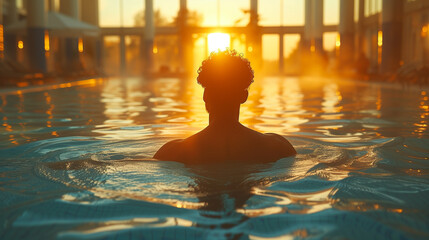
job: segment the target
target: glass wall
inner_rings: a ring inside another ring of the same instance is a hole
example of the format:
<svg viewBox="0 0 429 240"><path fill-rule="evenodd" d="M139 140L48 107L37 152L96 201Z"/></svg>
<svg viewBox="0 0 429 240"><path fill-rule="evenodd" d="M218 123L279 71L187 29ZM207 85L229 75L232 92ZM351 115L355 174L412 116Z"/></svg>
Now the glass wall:
<svg viewBox="0 0 429 240"><path fill-rule="evenodd" d="M250 8L250 0L210 0L206 1L196 0L188 0L188 9L193 15L196 14L201 20L201 26L244 26L248 24L249 20L249 15L248 11ZM229 17L222 17L227 16Z"/></svg>
<svg viewBox="0 0 429 240"><path fill-rule="evenodd" d="M140 36L132 35L127 35L129 36L125 36L125 44L126 50L125 54L126 64L126 71L127 75L131 75L133 76L140 75L143 65L141 56L142 54L141 47L142 49L141 42L141 38Z"/></svg>
<svg viewBox="0 0 429 240"><path fill-rule="evenodd" d="M365 0L365 9L364 11L365 17L376 14L380 12L381 12L382 8L382 0Z"/></svg>
<svg viewBox="0 0 429 240"><path fill-rule="evenodd" d="M323 19L324 25L337 25L339 22L339 0L324 0L324 6Z"/></svg>
<svg viewBox="0 0 429 240"><path fill-rule="evenodd" d="M279 63L279 35L275 34L266 34L262 36L262 45L263 71L266 72L274 73L278 72L279 68L278 61Z"/></svg>
<svg viewBox="0 0 429 240"><path fill-rule="evenodd" d="M284 61L283 72L289 74L295 74L299 72L300 68L300 58L299 45L301 38L300 34L285 34L283 38L284 45L284 49L283 53Z"/></svg>
<svg viewBox="0 0 429 240"><path fill-rule="evenodd" d="M99 0L99 23L101 27L130 27L138 25L139 21L140 21L139 16L143 17L144 5L144 0Z"/></svg>
<svg viewBox="0 0 429 240"><path fill-rule="evenodd" d="M305 0L272 0L268 1L260 0L258 2L259 25L265 26L300 25L304 25Z"/></svg>
<svg viewBox="0 0 429 240"><path fill-rule="evenodd" d="M209 27L224 26L230 27L234 26L243 27L249 23L250 15L250 0L187 0L188 14L188 24L195 26ZM260 26L303 26L305 22L305 0L258 0L258 14ZM144 26L145 0L99 0L100 22L100 27L127 27ZM179 53L180 49L178 35L170 33L162 34L158 32L154 40L153 54L154 58L154 70L164 72L176 72L181 66ZM134 75L141 71L143 63L142 44L143 30L141 35L125 35L125 50L126 72ZM174 27L176 23L180 0L154 0L154 25L160 27ZM115 36L108 36L104 38L104 46L103 53L105 58L104 65L107 72L120 73L120 41L119 34ZM271 34L262 36L262 57L265 62L273 62L265 65L275 71L279 71L279 34ZM293 69L292 65L297 62L298 48L302 33L284 34L283 50L284 70ZM207 55L209 46L207 42L207 33L193 33L192 44L194 51L192 58L196 68ZM323 21L325 25L336 25L339 21L339 0L324 0ZM246 53L246 34L230 32L231 47L241 53ZM336 44L337 33L324 33L324 49L328 51L334 51ZM365 0L373 5L371 9L380 4L382 0ZM123 34L137 34L129 30L124 30Z"/></svg>
<svg viewBox="0 0 429 240"><path fill-rule="evenodd" d="M104 70L107 75L118 75L120 72L120 37L118 36L105 36L103 39L104 50L103 53L103 66Z"/></svg>

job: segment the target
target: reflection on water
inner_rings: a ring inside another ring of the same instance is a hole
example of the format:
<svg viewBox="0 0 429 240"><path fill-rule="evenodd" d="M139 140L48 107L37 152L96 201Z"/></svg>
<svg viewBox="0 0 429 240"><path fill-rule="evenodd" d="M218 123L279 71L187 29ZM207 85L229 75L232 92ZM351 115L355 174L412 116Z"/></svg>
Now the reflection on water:
<svg viewBox="0 0 429 240"><path fill-rule="evenodd" d="M67 85L61 84L18 91L0 92L0 182L2 209L0 238L26 238L36 230L41 238L130 238L134 236L179 239L230 239L341 238L358 239L424 238L429 237L428 200L429 151L428 130L429 104L427 91L415 88L402 88L398 86L315 78L266 77L256 80L250 89L250 97L241 110L241 120L245 125L262 132L274 132L286 136L297 149L299 155L269 164L202 166L192 168L179 163L154 161L150 158L160 146L172 139L188 137L208 124L208 117L202 100L203 90L193 80L172 78L152 80L128 79L85 80Z"/></svg>

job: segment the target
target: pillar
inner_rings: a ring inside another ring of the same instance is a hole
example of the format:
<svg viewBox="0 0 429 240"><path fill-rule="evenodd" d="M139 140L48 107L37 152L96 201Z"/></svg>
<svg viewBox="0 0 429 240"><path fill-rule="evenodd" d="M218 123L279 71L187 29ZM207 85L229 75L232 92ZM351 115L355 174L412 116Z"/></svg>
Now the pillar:
<svg viewBox="0 0 429 240"><path fill-rule="evenodd" d="M56 7L55 0L49 0L48 2L49 6L49 8L48 6L49 11L56 11Z"/></svg>
<svg viewBox="0 0 429 240"><path fill-rule="evenodd" d="M64 70L68 71L72 71L81 70L82 66L79 58L78 43L78 37L67 37L62 41L62 45L65 52ZM77 20L80 20L79 1L77 0L60 0L60 12L68 16Z"/></svg>
<svg viewBox="0 0 429 240"><path fill-rule="evenodd" d="M312 28L313 30L312 13L312 6L313 1L311 0L305 0L305 14L304 33L303 44L305 48L310 48L311 44L311 40L313 39L313 33Z"/></svg>
<svg viewBox="0 0 429 240"><path fill-rule="evenodd" d="M305 14L304 37L304 47L311 50L311 52L322 53L323 51L323 0L306 0L305 5Z"/></svg>
<svg viewBox="0 0 429 240"><path fill-rule="evenodd" d="M279 72L282 73L284 72L284 41L284 34L280 33L282 34L279 34Z"/></svg>
<svg viewBox="0 0 429 240"><path fill-rule="evenodd" d="M340 0L340 13L339 26L338 30L340 35L339 62L339 63L343 65L352 63L354 56L354 0Z"/></svg>
<svg viewBox="0 0 429 240"><path fill-rule="evenodd" d="M187 25L188 13L187 4L187 0L180 0L180 6L178 20L179 41L178 48L179 54L179 58L181 62L181 69L180 71L185 73L190 74L193 68L193 43L192 34L189 30Z"/></svg>
<svg viewBox="0 0 429 240"><path fill-rule="evenodd" d="M29 66L33 71L45 73L47 69L46 63L45 50L45 39L46 21L45 0L27 0L27 38L28 40L26 44L27 46L27 51L29 62Z"/></svg>
<svg viewBox="0 0 429 240"><path fill-rule="evenodd" d="M312 0L313 2L312 10L313 14L313 22L314 40L314 44L316 53L321 54L322 54L324 50L323 49L323 0Z"/></svg>
<svg viewBox="0 0 429 240"><path fill-rule="evenodd" d="M247 54L252 64L252 67L256 68L260 68L262 61L262 36L260 28L258 24L258 0L250 0L250 16L248 28L247 41Z"/></svg>
<svg viewBox="0 0 429 240"><path fill-rule="evenodd" d="M3 18L3 0L0 0L0 62L3 59L4 55L4 35Z"/></svg>
<svg viewBox="0 0 429 240"><path fill-rule="evenodd" d="M95 36L93 37L85 37L84 42L84 52L85 56L87 56L89 60L88 65L93 66L91 68L98 72L102 67L101 54L101 44L102 40L100 36ZM99 0L84 0L84 4L81 4L81 20L92 25L99 27Z"/></svg>
<svg viewBox="0 0 429 240"><path fill-rule="evenodd" d="M11 60L16 61L17 59L17 38L16 34L10 33L9 34L6 30L4 33L4 52L6 57ZM4 24L7 29L7 26L15 23L18 21L18 15L16 3L16 0L6 0L8 3L8 11L7 18L4 19Z"/></svg>
<svg viewBox="0 0 429 240"><path fill-rule="evenodd" d="M359 1L358 18L358 28L357 30L358 34L357 43L358 55L362 54L364 51L364 42L365 34L364 21L365 17L364 14L365 4L365 0L357 0Z"/></svg>
<svg viewBox="0 0 429 240"><path fill-rule="evenodd" d="M145 74L149 74L153 69L153 50L155 31L154 21L153 0L146 0L145 3L145 17L144 38L144 66Z"/></svg>
<svg viewBox="0 0 429 240"><path fill-rule="evenodd" d="M122 34L120 36L120 72L123 77L125 75L127 71L126 62L126 51L125 36L126 35Z"/></svg>
<svg viewBox="0 0 429 240"><path fill-rule="evenodd" d="M251 1L250 4L250 25L257 25L258 23L258 1L256 0L249 0Z"/></svg>
<svg viewBox="0 0 429 240"><path fill-rule="evenodd" d="M61 0L60 3L60 12L73 18L78 19L80 18L79 9L79 1L77 0ZM88 0L84 0L86 5L86 1Z"/></svg>
<svg viewBox="0 0 429 240"><path fill-rule="evenodd" d="M382 51L381 64L380 69L381 73L392 73L400 66L401 56L401 49L402 29L403 7L403 0L383 0L382 5L382 37L383 41L382 46Z"/></svg>

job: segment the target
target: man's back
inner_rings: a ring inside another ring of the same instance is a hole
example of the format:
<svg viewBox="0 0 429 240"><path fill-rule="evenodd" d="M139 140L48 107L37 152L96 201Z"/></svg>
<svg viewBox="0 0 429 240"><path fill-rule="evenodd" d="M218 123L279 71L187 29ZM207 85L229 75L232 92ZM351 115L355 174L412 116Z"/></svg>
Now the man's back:
<svg viewBox="0 0 429 240"><path fill-rule="evenodd" d="M155 154L154 158L165 160L176 161L193 164L196 163L208 163L235 162L270 162L296 154L295 150L289 142L281 136L276 134L263 134L252 130L237 123L237 126L221 127L223 128L209 126L200 132L190 137L183 140L175 140L170 142L165 145Z"/></svg>
<svg viewBox="0 0 429 240"><path fill-rule="evenodd" d="M281 158L294 155L296 152L292 145L284 138L276 134L263 134L242 126L239 121L240 105L247 102L249 85L253 82L254 74L249 61L235 51L226 50L211 53L209 57L204 61L198 71L197 81L204 89L203 99L209 116L209 126L197 134L183 140L175 140L165 144L153 157L157 159L189 163L255 162L259 163L275 161Z"/></svg>

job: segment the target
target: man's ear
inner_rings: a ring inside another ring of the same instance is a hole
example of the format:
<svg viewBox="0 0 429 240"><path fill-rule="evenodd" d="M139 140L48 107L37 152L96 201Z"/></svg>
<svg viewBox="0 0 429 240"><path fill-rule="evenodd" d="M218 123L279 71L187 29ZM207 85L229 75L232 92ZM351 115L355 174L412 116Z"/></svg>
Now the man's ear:
<svg viewBox="0 0 429 240"><path fill-rule="evenodd" d="M241 94L240 99L240 104L241 104L247 101L248 97L248 90L244 90Z"/></svg>

